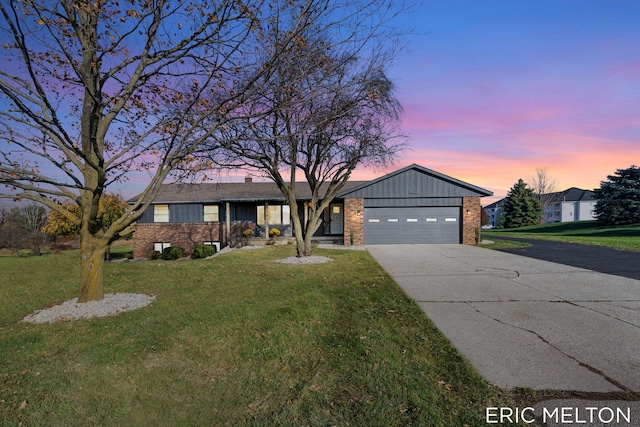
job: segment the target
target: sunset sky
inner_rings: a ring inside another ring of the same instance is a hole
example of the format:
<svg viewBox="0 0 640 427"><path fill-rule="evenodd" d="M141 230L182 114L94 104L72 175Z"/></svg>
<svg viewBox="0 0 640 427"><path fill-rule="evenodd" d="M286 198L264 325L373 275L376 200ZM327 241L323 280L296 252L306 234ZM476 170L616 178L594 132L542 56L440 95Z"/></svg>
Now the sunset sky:
<svg viewBox="0 0 640 427"><path fill-rule="evenodd" d="M404 108L402 127L409 149L387 170L358 169L351 178L358 180L371 179L405 166L415 163L494 192L494 197L483 198L484 206L503 197L519 178L529 181L537 168L547 168L549 176L556 181L556 192L572 187L593 189L618 169L640 164L640 0L424 0L396 23L408 32L407 47L390 69ZM140 192L149 181L149 175L132 174L130 181L107 190L128 198ZM242 181L245 173L239 171L236 176L217 179Z"/></svg>
<svg viewBox="0 0 640 427"><path fill-rule="evenodd" d="M409 50L400 57L392 70L404 108L403 129L409 136L410 149L391 170L415 163L493 191L496 197L482 199L485 205L503 197L519 178L528 181L539 167L547 167L558 191L571 187L594 189L617 169L640 164L640 0L599 1L573 0L498 1L426 0L402 23L419 35L409 37ZM353 178L364 179L380 176L381 172L360 170Z"/></svg>

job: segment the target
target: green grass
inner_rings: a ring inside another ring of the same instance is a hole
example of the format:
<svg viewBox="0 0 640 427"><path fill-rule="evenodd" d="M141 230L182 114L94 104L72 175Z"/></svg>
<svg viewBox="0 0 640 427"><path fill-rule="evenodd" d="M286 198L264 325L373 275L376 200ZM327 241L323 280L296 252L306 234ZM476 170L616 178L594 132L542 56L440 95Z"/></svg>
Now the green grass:
<svg viewBox="0 0 640 427"><path fill-rule="evenodd" d="M314 253L335 259L323 265L289 265L272 262L294 254L291 246L277 246L259 250L236 251L207 260L121 262L106 265L105 292L151 293L158 298L148 307L110 317L43 325L25 324L19 320L31 312L75 297L80 258L77 251L39 257L0 257L0 425L104 425L323 426L327 425L384 426L483 426L486 406L514 406L507 393L486 383L366 252L318 250Z"/></svg>
<svg viewBox="0 0 640 427"><path fill-rule="evenodd" d="M504 249L519 248L531 246L531 245L527 243L507 240L501 240L503 239L492 241L492 243L485 243L491 239L486 239L484 243L481 244L481 247L486 248L499 250L497 249Z"/></svg>
<svg viewBox="0 0 640 427"><path fill-rule="evenodd" d="M483 231L483 236L490 240L492 236L528 238L560 241L564 242L603 246L627 250L640 251L640 224L619 226L598 226L595 221L580 221L578 222L546 224L512 229L503 229L487 231Z"/></svg>

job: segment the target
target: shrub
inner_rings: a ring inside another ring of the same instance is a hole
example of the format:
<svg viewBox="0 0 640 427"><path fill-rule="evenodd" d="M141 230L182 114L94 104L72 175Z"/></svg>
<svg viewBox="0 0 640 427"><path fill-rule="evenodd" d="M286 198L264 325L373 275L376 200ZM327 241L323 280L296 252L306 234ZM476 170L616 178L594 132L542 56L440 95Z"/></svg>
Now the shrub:
<svg viewBox="0 0 640 427"><path fill-rule="evenodd" d="M215 254L216 252L216 246L212 245L210 245L200 244L195 247L193 253L192 258L196 259L200 259L209 257Z"/></svg>
<svg viewBox="0 0 640 427"><path fill-rule="evenodd" d="M599 225L611 225L634 224L640 222L640 167L636 166L632 166L627 169L618 169L614 175L609 175L606 181L601 182L600 188L595 190L595 197L597 200L594 211L596 217Z"/></svg>
<svg viewBox="0 0 640 427"><path fill-rule="evenodd" d="M175 260L184 257L184 252L183 248L176 246L171 246L164 249L162 255L162 259L167 260Z"/></svg>
<svg viewBox="0 0 640 427"><path fill-rule="evenodd" d="M161 259L162 257L162 253L158 251L154 251L152 255L151 254L150 259L155 260Z"/></svg>

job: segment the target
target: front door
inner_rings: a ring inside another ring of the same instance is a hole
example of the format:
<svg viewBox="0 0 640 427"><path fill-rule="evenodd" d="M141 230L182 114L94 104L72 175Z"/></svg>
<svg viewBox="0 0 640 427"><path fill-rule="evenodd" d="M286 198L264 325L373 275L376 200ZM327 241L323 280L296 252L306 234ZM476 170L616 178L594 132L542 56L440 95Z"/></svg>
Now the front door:
<svg viewBox="0 0 640 427"><path fill-rule="evenodd" d="M330 204L329 208L330 212L330 234L343 234L344 230L344 223L343 204Z"/></svg>

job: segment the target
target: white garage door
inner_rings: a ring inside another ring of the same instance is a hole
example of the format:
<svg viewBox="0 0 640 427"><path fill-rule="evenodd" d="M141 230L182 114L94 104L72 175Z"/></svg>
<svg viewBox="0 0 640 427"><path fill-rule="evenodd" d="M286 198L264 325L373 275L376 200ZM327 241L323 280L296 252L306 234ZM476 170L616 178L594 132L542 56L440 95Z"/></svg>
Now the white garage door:
<svg viewBox="0 0 640 427"><path fill-rule="evenodd" d="M460 207L423 207L401 208L396 207L392 208L364 208L364 236L365 244L429 244L460 243Z"/></svg>

